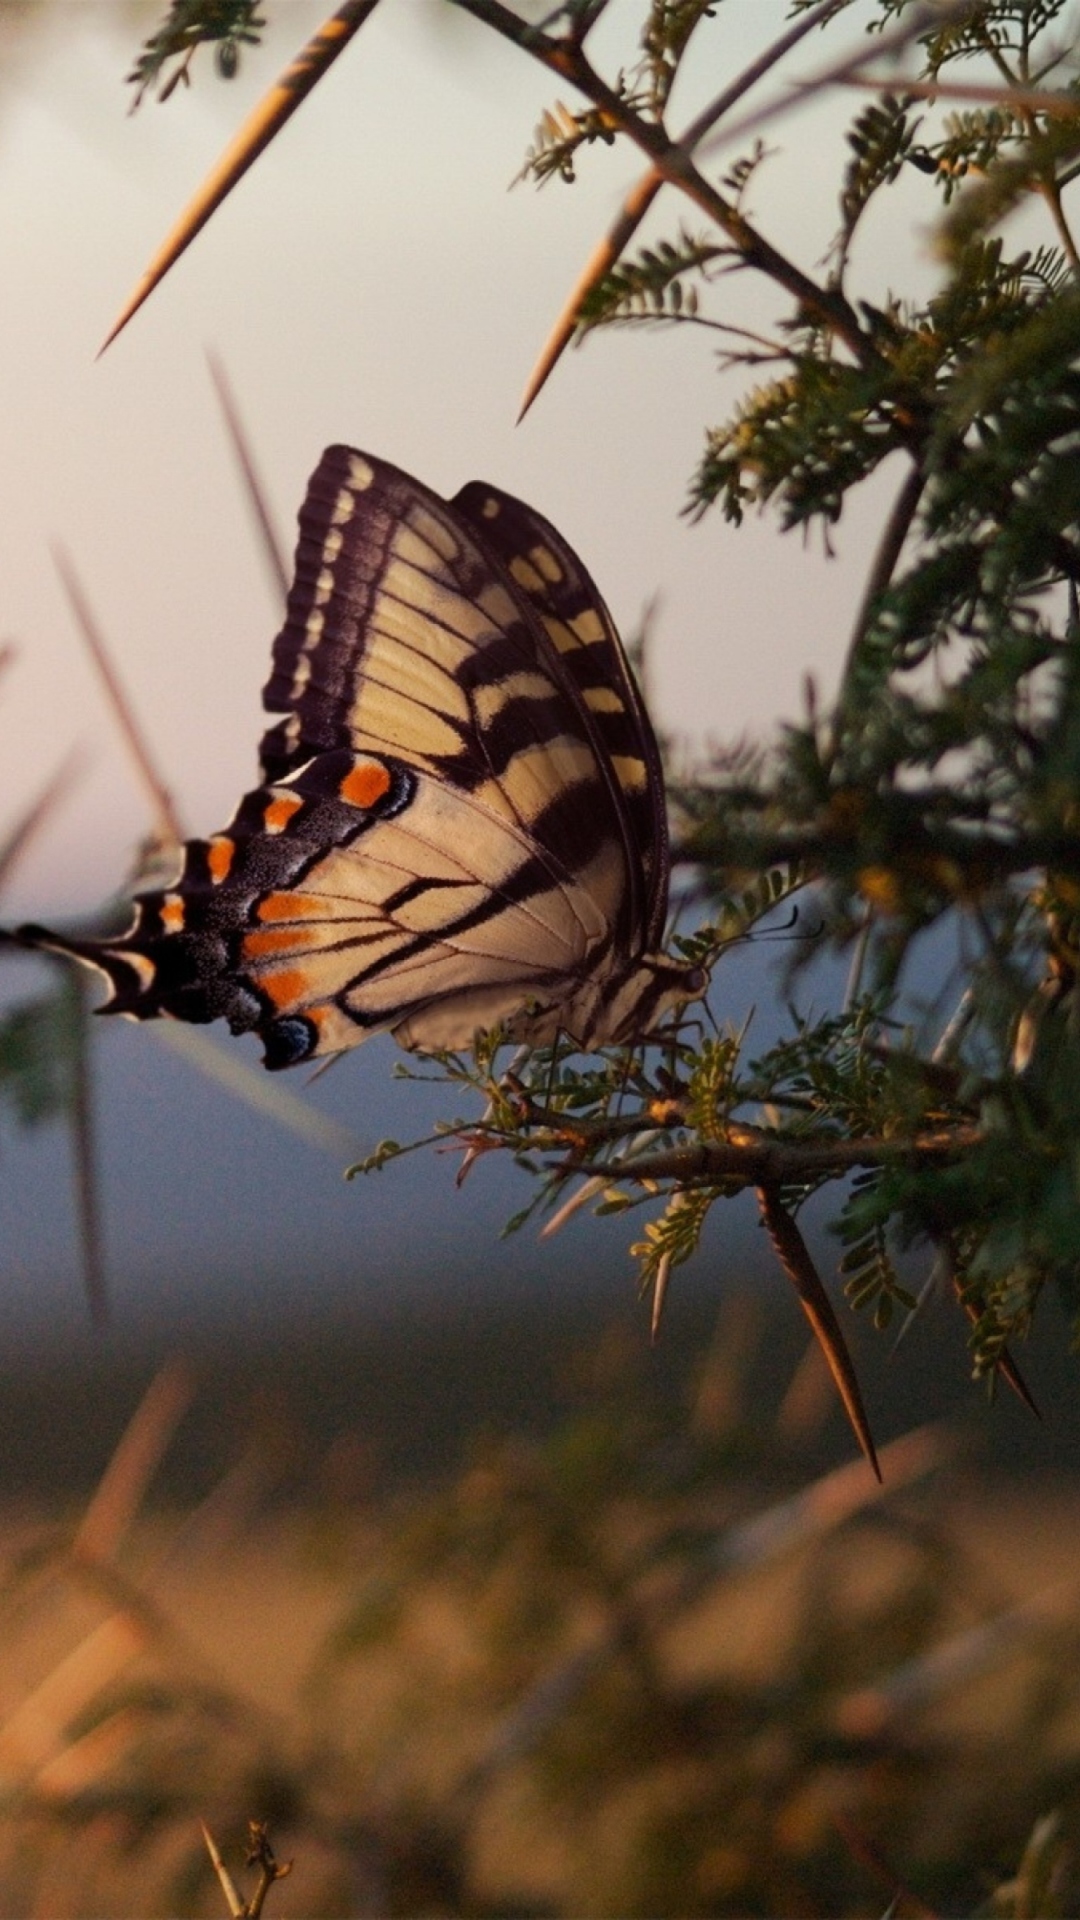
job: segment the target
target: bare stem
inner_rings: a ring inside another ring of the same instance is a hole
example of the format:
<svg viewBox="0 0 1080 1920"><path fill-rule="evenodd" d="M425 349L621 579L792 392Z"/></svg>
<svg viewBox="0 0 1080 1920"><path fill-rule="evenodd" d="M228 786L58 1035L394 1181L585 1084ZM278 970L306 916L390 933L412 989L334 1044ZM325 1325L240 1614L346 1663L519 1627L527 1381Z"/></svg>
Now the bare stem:
<svg viewBox="0 0 1080 1920"><path fill-rule="evenodd" d="M873 1137L806 1140L785 1140L746 1131L745 1140L703 1141L659 1150L621 1161L610 1173L621 1181L673 1180L688 1186L781 1186L846 1173L858 1168L903 1164L939 1164L960 1158L985 1138L977 1124L966 1124L921 1132L905 1141Z"/></svg>
<svg viewBox="0 0 1080 1920"><path fill-rule="evenodd" d="M841 684L845 688L853 665L870 624L878 600L892 580L926 485L926 475L921 465L915 461L909 470L884 527L853 627Z"/></svg>

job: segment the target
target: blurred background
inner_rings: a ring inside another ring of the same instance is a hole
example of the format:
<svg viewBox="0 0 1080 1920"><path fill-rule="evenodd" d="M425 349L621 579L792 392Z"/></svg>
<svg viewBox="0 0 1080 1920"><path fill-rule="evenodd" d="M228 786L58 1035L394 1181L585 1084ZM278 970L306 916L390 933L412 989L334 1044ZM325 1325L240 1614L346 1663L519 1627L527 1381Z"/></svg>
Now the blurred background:
<svg viewBox="0 0 1080 1920"><path fill-rule="evenodd" d="M350 1183L342 1169L384 1137L411 1138L447 1112L445 1092L393 1080L394 1046L378 1038L311 1085L235 1078L257 1047L101 1021L91 1059L109 1320L93 1327L82 1286L71 1137L62 1125L4 1122L0 1145L0 1592L0 1911L43 1914L225 1911L197 1832L203 1816L240 1871L246 1821L263 1818L294 1873L270 1892L267 1912L874 1913L907 1881L910 1911L970 1911L1021 1862L1046 1899L1077 1804L1077 1423L1074 1372L1053 1326L1022 1360L1044 1421L973 1388L957 1315L932 1312L897 1353L856 1323L851 1340L878 1441L896 1442L881 1502L761 1248L753 1210L724 1209L694 1266L679 1273L657 1348L634 1292L625 1223L578 1218L553 1240L499 1235L525 1190L492 1156L456 1191L453 1160L427 1153ZM276 605L207 367L208 349L225 365L285 544L311 468L331 440L371 448L446 493L484 477L535 503L578 549L628 634L649 614L649 702L678 762L799 713L808 671L827 699L839 670L882 492L838 528L832 555L775 532L679 517L703 428L727 403L712 347L694 332L606 336L567 356L524 424L513 426L526 376L569 286L633 177L620 151L590 152L575 189L511 187L551 87L441 0L398 0L373 19L114 347L94 356L145 263L250 106L318 24L326 1L284 0L227 86L201 53L191 90L131 115L124 77L160 9L128 0L0 0L0 638L8 643L0 804L13 821L74 748L63 796L7 881L4 920L74 921L122 889L151 819L55 570L55 545L72 561L187 831L213 832L251 782ZM809 267L827 248L847 103L826 95L783 122L754 194L759 221ZM694 107L786 21L783 0L726 0L711 27ZM934 275L933 248L898 191L891 228L862 238L867 283L884 291L901 245L906 288ZM777 987L760 952L721 963L713 1011L770 1038ZM0 988L9 1007L54 983L45 962L6 958ZM614 0L595 52L625 44L628 4ZM762 322L756 288L731 282L732 316ZM821 969L799 991L833 990Z"/></svg>

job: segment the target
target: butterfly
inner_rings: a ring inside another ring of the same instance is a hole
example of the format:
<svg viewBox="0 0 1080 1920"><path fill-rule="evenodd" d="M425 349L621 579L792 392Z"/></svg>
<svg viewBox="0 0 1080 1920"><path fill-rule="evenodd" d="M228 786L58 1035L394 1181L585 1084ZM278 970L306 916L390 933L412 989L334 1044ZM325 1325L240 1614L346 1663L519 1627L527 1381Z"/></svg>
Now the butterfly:
<svg viewBox="0 0 1080 1920"><path fill-rule="evenodd" d="M547 1045L563 1032L584 1049L642 1038L666 1012L703 993L703 972L660 951L667 910L669 859L663 777L655 738L613 621L583 565L542 515L492 486L471 482L449 502L389 463L341 445L323 453L300 513L296 568L263 702L276 719L261 741L261 779L222 832L186 843L174 885L136 895L133 927L111 941L69 940L29 926L18 937L86 960L106 975L111 997L102 1011L205 1022L224 1016L234 1033L257 1032L272 1070L338 1052L385 1028L406 1048L432 1051L470 1046L478 1031L500 1026L509 1040Z"/></svg>

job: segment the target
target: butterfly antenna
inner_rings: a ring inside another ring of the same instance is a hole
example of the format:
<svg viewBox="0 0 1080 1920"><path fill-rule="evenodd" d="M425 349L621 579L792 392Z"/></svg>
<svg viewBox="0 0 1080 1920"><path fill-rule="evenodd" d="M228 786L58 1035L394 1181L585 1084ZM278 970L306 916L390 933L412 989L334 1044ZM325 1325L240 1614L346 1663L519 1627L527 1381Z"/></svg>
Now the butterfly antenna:
<svg viewBox="0 0 1080 1920"><path fill-rule="evenodd" d="M267 495L254 461L251 440L242 420L232 385L220 356L211 348L206 351L207 363L230 441L240 469L245 491L259 532L264 555L275 590L284 604L290 583L287 558L272 519Z"/></svg>
<svg viewBox="0 0 1080 1920"><path fill-rule="evenodd" d="M374 10L377 0L346 0L312 37L247 118L158 251L103 342L99 355L113 342L229 194Z"/></svg>
<svg viewBox="0 0 1080 1920"><path fill-rule="evenodd" d="M132 760L149 799L159 835L165 844L179 846L186 837L170 793L153 758L147 741L106 646L105 640L69 556L61 547L53 545L53 558L78 629L90 654Z"/></svg>
<svg viewBox="0 0 1080 1920"><path fill-rule="evenodd" d="M326 1056L309 1074L304 1081L305 1090L317 1083L342 1061L344 1053L340 1051Z"/></svg>

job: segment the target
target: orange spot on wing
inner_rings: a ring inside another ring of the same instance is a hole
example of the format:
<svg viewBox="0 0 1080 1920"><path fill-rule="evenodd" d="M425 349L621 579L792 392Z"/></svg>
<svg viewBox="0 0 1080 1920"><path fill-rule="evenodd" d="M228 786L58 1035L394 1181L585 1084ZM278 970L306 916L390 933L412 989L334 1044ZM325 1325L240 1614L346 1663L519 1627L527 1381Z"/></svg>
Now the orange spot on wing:
<svg viewBox="0 0 1080 1920"><path fill-rule="evenodd" d="M340 784L339 795L345 801L359 808L369 808L385 796L391 784L389 771L377 761L362 761L347 774Z"/></svg>
<svg viewBox="0 0 1080 1920"><path fill-rule="evenodd" d="M215 884L220 884L227 878L235 853L235 842L227 836L216 836L207 843L207 863L211 878Z"/></svg>
<svg viewBox="0 0 1080 1920"><path fill-rule="evenodd" d="M162 900L160 908L160 919L165 932L171 934L180 932L184 925L184 902L178 895L169 895Z"/></svg>
<svg viewBox="0 0 1080 1920"><path fill-rule="evenodd" d="M301 969L283 970L269 974L258 983L279 1012L302 1003L308 984L308 977Z"/></svg>
<svg viewBox="0 0 1080 1920"><path fill-rule="evenodd" d="M269 801L264 812L263 823L265 830L269 832L281 832L293 816L301 807L303 803L299 797L288 795L278 795Z"/></svg>
<svg viewBox="0 0 1080 1920"><path fill-rule="evenodd" d="M264 921L280 921L322 917L325 905L317 897L285 891L270 892L260 901L257 909L259 920Z"/></svg>
<svg viewBox="0 0 1080 1920"><path fill-rule="evenodd" d="M299 947L317 944L319 936L314 929L290 927L252 931L244 936L242 948L245 959L263 959L279 954L292 952Z"/></svg>

